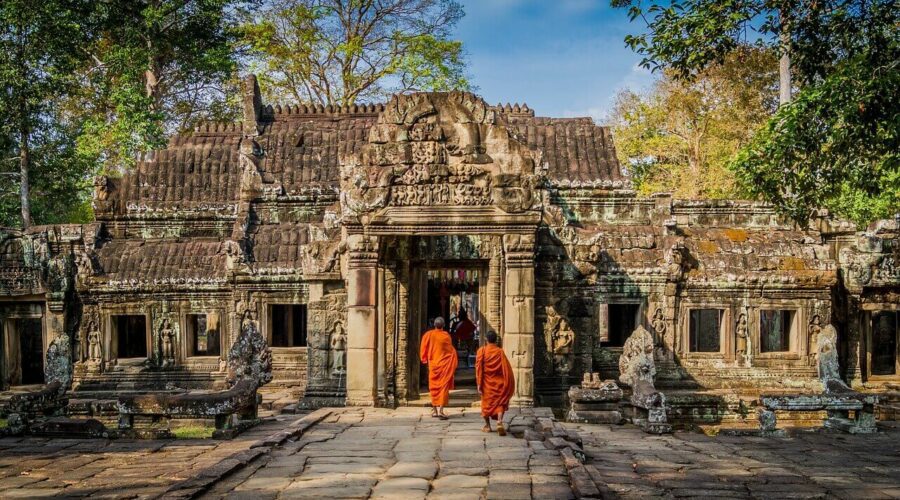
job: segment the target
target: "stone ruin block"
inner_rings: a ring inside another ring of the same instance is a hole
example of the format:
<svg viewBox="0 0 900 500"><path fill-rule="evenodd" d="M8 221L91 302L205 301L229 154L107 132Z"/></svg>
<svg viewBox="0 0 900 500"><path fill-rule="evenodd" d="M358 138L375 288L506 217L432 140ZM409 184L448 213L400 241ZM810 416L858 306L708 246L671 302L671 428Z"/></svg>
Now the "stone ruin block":
<svg viewBox="0 0 900 500"><path fill-rule="evenodd" d="M619 407L624 393L613 380L601 381L598 373L586 373L581 386L574 386L569 389L568 394L570 407L565 420L569 422L592 423L619 424L625 422Z"/></svg>
<svg viewBox="0 0 900 500"><path fill-rule="evenodd" d="M817 360L819 376L823 386L823 392L819 394L783 395L760 396L762 407L759 411L760 433L766 435L776 433L777 420L776 411L825 411L828 415L824 423L824 427L850 433L877 433L875 407L879 398L875 395L856 392L846 385L840 377L837 346L837 331L833 325L827 325L820 333L817 345ZM849 412L853 412L852 419Z"/></svg>

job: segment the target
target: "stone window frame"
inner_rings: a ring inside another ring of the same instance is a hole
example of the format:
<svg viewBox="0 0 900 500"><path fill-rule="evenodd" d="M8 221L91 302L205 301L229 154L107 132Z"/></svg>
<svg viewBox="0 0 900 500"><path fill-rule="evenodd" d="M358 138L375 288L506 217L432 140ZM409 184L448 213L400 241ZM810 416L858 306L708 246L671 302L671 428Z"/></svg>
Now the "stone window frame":
<svg viewBox="0 0 900 500"><path fill-rule="evenodd" d="M204 308L202 309L187 309L181 315L180 336L180 340L183 351L183 359L189 362L198 362L219 360L224 359L227 352L225 345L226 321L227 315L224 309L216 308ZM218 316L219 320L219 355L194 355L194 333L190 325L190 316L199 315L206 315L208 320L209 314L214 314Z"/></svg>
<svg viewBox="0 0 900 500"><path fill-rule="evenodd" d="M808 354L806 346L809 341L807 329L809 318L806 306L790 301L769 300L756 303L748 309L748 329L750 337L750 353L753 359L768 360L772 359L791 360L801 360ZM761 352L761 314L763 310L788 311L793 312L793 319L789 337L789 348L785 351Z"/></svg>
<svg viewBox="0 0 900 500"><path fill-rule="evenodd" d="M306 352L308 346L302 346L280 347L272 346L272 323L271 306L276 305L302 305L307 307L307 345L308 343L308 329L309 323L308 292L305 293L273 294L260 299L259 304L261 315L260 327L268 345L274 354L284 353L285 354Z"/></svg>
<svg viewBox="0 0 900 500"><path fill-rule="evenodd" d="M614 352L621 353L623 346L609 346L603 345L601 340L604 336L604 331L608 337L609 319L609 311L608 307L611 305L638 305L635 321L635 329L639 326L647 326L648 296L629 296L617 297L613 296L600 300L597 306L597 313L598 317L597 328L597 339L598 345L607 350ZM623 339L623 343L628 338L627 336Z"/></svg>
<svg viewBox="0 0 900 500"><path fill-rule="evenodd" d="M900 353L898 353L895 363L897 367L896 373L892 375L882 375L872 374L872 362L873 340L872 322L875 314L879 312L892 312L900 314L900 304L882 303L868 303L863 305L860 315L861 336L864 346L861 350L865 365L864 370L865 380L868 382L895 382L900 379ZM900 349L900 339L898 339L898 349Z"/></svg>
<svg viewBox="0 0 900 500"><path fill-rule="evenodd" d="M115 365L128 366L140 366L146 361L154 358L153 331L153 318L149 311L140 308L136 309L132 306L126 305L105 310L103 313L104 350L103 348L104 355L107 361L111 361L115 360ZM144 316L145 320L145 339L147 356L134 358L120 358L118 354L118 341L114 317L116 316Z"/></svg>
<svg viewBox="0 0 900 500"><path fill-rule="evenodd" d="M13 351L12 336L8 334L16 329L12 324L19 319L41 319L42 351L45 358L44 362L46 365L46 355L49 344L49 337L47 321L47 304L43 300L24 303L10 303L4 304L4 312L0 319L0 334L2 334L2 349L3 357L5 358ZM0 364L0 386L6 388L15 386L10 382L10 363L4 358ZM20 348L17 339L15 347ZM21 358L18 362L21 371ZM20 355L20 350L16 353Z"/></svg>
<svg viewBox="0 0 900 500"><path fill-rule="evenodd" d="M684 300L679 307L679 320L677 324L679 331L678 335L680 342L678 349L679 355L686 359L705 360L718 360L722 359L729 360L734 360L734 327L733 322L736 317L733 310L733 305L730 301L716 300L712 301L694 300ZM720 329L720 348L718 352L694 352L690 350L690 311L700 309L719 309L723 311L722 322Z"/></svg>

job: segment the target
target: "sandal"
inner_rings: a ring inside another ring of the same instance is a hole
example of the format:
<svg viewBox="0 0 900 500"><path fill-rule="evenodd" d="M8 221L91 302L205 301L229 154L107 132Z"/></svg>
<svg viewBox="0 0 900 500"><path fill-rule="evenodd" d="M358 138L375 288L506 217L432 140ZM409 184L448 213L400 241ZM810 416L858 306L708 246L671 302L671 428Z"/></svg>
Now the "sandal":
<svg viewBox="0 0 900 500"><path fill-rule="evenodd" d="M489 425L485 425L481 430L483 431L481 432L489 433L493 431Z"/></svg>
<svg viewBox="0 0 900 500"><path fill-rule="evenodd" d="M497 424L497 429L499 436L506 436L506 431L505 427L502 422L501 422Z"/></svg>
<svg viewBox="0 0 900 500"><path fill-rule="evenodd" d="M432 410L431 417L434 418L438 418L439 416L439 415L436 408L433 407Z"/></svg>
<svg viewBox="0 0 900 500"><path fill-rule="evenodd" d="M449 418L447 415L443 414L438 414L437 417L438 419L443 420L448 420Z"/></svg>

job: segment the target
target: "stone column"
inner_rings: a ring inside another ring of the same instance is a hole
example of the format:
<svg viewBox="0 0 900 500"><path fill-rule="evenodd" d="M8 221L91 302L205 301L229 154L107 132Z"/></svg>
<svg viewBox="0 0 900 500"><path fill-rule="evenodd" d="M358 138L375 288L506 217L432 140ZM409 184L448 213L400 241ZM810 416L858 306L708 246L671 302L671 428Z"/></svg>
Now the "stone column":
<svg viewBox="0 0 900 500"><path fill-rule="evenodd" d="M348 287L347 328L348 341L347 362L347 405L375 406L377 385L376 372L377 365L376 350L377 341L376 290L378 246L377 238L363 235L349 235Z"/></svg>
<svg viewBox="0 0 900 500"><path fill-rule="evenodd" d="M503 239L506 265L504 280L503 323L504 328L503 347L512 365L516 380L516 392L511 402L513 406L533 406L534 402L534 240L533 233L526 235L505 235Z"/></svg>

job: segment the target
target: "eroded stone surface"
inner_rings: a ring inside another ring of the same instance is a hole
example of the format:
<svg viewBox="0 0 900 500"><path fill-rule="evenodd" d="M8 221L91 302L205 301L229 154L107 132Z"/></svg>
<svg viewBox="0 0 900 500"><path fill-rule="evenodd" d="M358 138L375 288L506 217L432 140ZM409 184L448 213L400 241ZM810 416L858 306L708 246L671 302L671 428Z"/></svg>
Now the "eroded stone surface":
<svg viewBox="0 0 900 500"><path fill-rule="evenodd" d="M269 457L265 465L251 474L233 479L227 478L206 493L205 498L217 498L252 489L264 496L274 494L279 498L338 498L361 497L384 498L562 498L574 498L558 452L537 453L521 438L481 432L482 421L479 412L466 409L448 409L450 420L442 421L431 418L428 411L420 408L378 409L351 409L340 410L314 427L283 453ZM525 425L525 417L511 414L510 424ZM277 481L262 481L261 477L277 477Z"/></svg>
<svg viewBox="0 0 900 500"><path fill-rule="evenodd" d="M577 429L583 438L588 460L586 467L593 481L606 490L623 498L670 498L674 497L741 498L896 498L900 489L898 442L900 428L893 426L876 435L841 435L825 432L803 432L790 438L768 437L707 436L699 433L678 432L669 435L650 436L635 427L566 423L566 428Z"/></svg>

